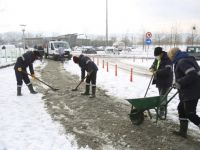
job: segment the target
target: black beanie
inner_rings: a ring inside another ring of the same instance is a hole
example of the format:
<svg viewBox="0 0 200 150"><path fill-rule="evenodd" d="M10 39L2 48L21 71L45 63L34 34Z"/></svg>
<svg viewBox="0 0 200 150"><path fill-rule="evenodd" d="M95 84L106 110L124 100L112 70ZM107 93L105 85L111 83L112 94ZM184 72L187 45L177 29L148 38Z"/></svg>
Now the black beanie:
<svg viewBox="0 0 200 150"><path fill-rule="evenodd" d="M79 63L79 57L75 56L73 56L73 59L74 63Z"/></svg>
<svg viewBox="0 0 200 150"><path fill-rule="evenodd" d="M156 47L154 50L154 56L159 56L163 51L162 52L162 47Z"/></svg>

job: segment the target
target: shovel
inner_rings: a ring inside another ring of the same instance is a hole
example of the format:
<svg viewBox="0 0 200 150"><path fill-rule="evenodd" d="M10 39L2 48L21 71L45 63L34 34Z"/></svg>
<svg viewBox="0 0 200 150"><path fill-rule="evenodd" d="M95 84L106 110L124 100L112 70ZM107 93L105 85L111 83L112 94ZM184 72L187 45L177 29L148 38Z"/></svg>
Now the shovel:
<svg viewBox="0 0 200 150"><path fill-rule="evenodd" d="M54 88L43 81L36 77L35 78L35 79L49 87L54 91L56 91L60 89ZM32 75L24 71L21 71L24 73L30 76Z"/></svg>
<svg viewBox="0 0 200 150"><path fill-rule="evenodd" d="M84 80L86 78L88 77L86 75L83 80L80 81L77 86L73 89L71 90L73 91L77 91L78 89L78 88Z"/></svg>
<svg viewBox="0 0 200 150"><path fill-rule="evenodd" d="M153 79L154 75L152 75L149 83L145 93L144 97L146 97L148 91L151 83ZM147 111L150 118L151 120L152 118L152 116L149 110L149 108Z"/></svg>

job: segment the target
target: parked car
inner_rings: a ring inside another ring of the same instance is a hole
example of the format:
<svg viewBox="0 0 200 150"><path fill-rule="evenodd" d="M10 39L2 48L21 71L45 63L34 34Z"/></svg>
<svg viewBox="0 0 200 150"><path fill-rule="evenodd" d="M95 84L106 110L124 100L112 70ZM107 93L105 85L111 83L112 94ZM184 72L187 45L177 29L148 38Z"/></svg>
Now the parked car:
<svg viewBox="0 0 200 150"><path fill-rule="evenodd" d="M110 54L118 54L119 55L120 54L120 50L118 48L112 47L106 47L105 49L105 53Z"/></svg>
<svg viewBox="0 0 200 150"><path fill-rule="evenodd" d="M97 54L96 50L94 48L90 47L86 48L83 48L82 53L89 54Z"/></svg>
<svg viewBox="0 0 200 150"><path fill-rule="evenodd" d="M200 60L200 46L187 46L187 49L186 50L190 56L194 56L196 58L194 59Z"/></svg>

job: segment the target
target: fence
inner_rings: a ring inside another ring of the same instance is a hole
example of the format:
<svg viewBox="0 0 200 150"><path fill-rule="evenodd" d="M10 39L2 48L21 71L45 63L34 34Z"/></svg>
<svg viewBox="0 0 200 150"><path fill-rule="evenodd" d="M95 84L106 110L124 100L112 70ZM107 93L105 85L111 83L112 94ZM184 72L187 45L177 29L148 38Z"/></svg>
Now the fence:
<svg viewBox="0 0 200 150"><path fill-rule="evenodd" d="M10 49L0 49L0 66L4 66L5 65L14 63L16 61L17 57L21 56L25 51L24 49L20 48L14 48Z"/></svg>

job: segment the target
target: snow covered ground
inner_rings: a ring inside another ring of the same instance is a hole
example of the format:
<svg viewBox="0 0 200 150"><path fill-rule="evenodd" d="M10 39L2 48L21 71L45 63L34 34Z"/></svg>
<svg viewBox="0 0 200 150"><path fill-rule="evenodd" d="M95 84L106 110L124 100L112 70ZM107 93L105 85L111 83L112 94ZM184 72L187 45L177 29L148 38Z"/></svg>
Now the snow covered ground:
<svg viewBox="0 0 200 150"><path fill-rule="evenodd" d="M41 94L31 95L28 90L24 84L22 91L24 96L20 97L16 97L16 82L13 67L7 67L9 68L0 69L0 77L1 81L0 88L0 133L0 150L18 150L31 150L35 149L40 150L49 150L78 149L76 141L72 135L65 135L65 134L61 126L52 120L50 116L46 111L44 103ZM99 70L97 76L97 86L103 89L107 90L107 94L114 96L118 98L117 100L127 104L130 104L124 99L129 98L140 98L144 96L147 87L151 77L133 74L133 82L130 82L130 74L126 71L118 70L118 76L115 77L114 68L109 68L109 72L102 68L102 64L99 64ZM177 97L169 103L168 110L168 119L178 123L178 119L177 112L176 108L179 101ZM73 74L80 75L80 68L75 64L71 61L67 61L64 65L65 69ZM153 60L143 61L138 59L134 62L129 60L124 60L124 62L128 64L132 64L140 66L149 68L149 64L151 64ZM147 96L155 96L159 94L155 86L151 85ZM196 130L199 134L199 129L191 123L190 124L189 129ZM200 116L200 104L198 104L197 112ZM42 63L37 63L33 64L36 66L38 65L44 67ZM173 90L169 96L174 94L176 90Z"/></svg>
<svg viewBox="0 0 200 150"><path fill-rule="evenodd" d="M50 116L47 112L42 99L42 95L40 94L33 95L29 93L28 88L24 84L22 90L23 96L20 97L16 96L16 81L14 72L13 67L7 67L9 68L0 69L0 77L1 81L0 88L1 92L0 93L0 150L71 150L78 149L75 139L72 135L65 135L64 131L60 125L55 122L53 122ZM33 65L43 65L38 62Z"/></svg>
<svg viewBox="0 0 200 150"><path fill-rule="evenodd" d="M122 70L118 70L118 76L115 76L115 73L114 68L109 68L109 72L107 72L105 68L103 70L102 65L103 64L99 64L98 68L99 68L97 75L97 86L105 90L107 90L107 94L117 97L121 102L128 103L125 99L132 98L140 98L144 97L144 95L150 80L150 77L133 74L133 82L130 82L130 75L131 74L126 71ZM177 95L169 104L168 107L168 119L169 119L177 123L178 123L177 107L179 100ZM65 63L65 68L67 71L80 76L81 75L81 71L78 65L74 64L72 60ZM151 64L153 60L142 61L138 59L134 62L130 60L125 60L126 63L144 67L149 68L149 64ZM158 96L158 91L155 85L151 85L149 90L147 94L147 97L154 96ZM200 130L196 126L191 123L190 124L189 128L199 131ZM173 89L169 94L169 98L177 91ZM200 116L200 102L198 105L197 112ZM98 92L97 95L98 97Z"/></svg>

